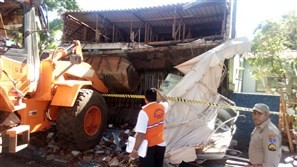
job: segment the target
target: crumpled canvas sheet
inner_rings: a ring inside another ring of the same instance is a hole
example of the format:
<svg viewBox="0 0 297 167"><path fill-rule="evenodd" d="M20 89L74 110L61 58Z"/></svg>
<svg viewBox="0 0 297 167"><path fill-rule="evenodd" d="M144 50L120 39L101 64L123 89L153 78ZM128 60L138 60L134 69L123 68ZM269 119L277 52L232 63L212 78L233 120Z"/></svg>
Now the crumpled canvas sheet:
<svg viewBox="0 0 297 167"><path fill-rule="evenodd" d="M170 90L166 96L173 97L180 97L186 99L217 103L219 100L217 89L219 86L221 78L224 60L232 58L235 54L242 54L250 50L250 41L244 37L229 40L222 44L188 61L175 67L186 75L176 84L176 86L171 90ZM182 155L186 154L191 158L185 158L185 156L174 156L174 163L185 161L186 162L194 161L196 156L196 155L194 151L190 152L195 155L189 155L189 151L185 151L183 154L183 150L187 150L189 149L179 149L185 147L194 147L201 144L205 144L214 129L216 115L215 108L210 106L178 102L169 101L171 106L170 111L166 113L165 128L165 140L167 144L165 157L173 154L173 153L177 154L175 150L180 150L178 155Z"/></svg>

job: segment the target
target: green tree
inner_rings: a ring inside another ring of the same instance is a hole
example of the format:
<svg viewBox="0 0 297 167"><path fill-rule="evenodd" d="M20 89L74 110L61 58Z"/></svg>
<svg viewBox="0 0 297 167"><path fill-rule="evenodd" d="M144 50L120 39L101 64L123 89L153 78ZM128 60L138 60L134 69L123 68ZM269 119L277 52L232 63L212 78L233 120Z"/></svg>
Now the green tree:
<svg viewBox="0 0 297 167"><path fill-rule="evenodd" d="M48 6L48 10L51 11L57 11L59 13L63 12L65 10L78 10L79 8L77 3L76 0L47 0L43 2Z"/></svg>
<svg viewBox="0 0 297 167"><path fill-rule="evenodd" d="M252 73L256 80L261 80L265 89L266 93L272 93L272 88L284 88L287 97L290 102L296 102L297 76L297 62L296 58L283 57L285 51L296 51L297 47L297 14L293 12L285 16L279 21L266 21L259 25L255 32L255 37L252 43L252 56L246 56L247 62L255 68ZM271 77L278 81L278 85L271 85Z"/></svg>
<svg viewBox="0 0 297 167"><path fill-rule="evenodd" d="M286 33L285 37L287 42L285 44L289 49L293 50L297 50L297 13L295 12L293 12L288 15L284 16L283 23L285 26L284 25L284 30Z"/></svg>
<svg viewBox="0 0 297 167"><path fill-rule="evenodd" d="M41 34L40 36L41 42L39 44L39 49L42 50L48 49L52 49L56 48L60 44L58 39L55 38L57 38L59 33L63 33L62 32L63 27L61 19L55 19L49 23L49 33L45 34Z"/></svg>
<svg viewBox="0 0 297 167"><path fill-rule="evenodd" d="M53 49L60 45L60 43L56 40L57 34L62 33L63 26L62 22L60 18L59 18L52 20L49 24L49 33L40 35L40 39L41 41L39 45L39 49L42 51L46 49ZM78 10L79 8L77 3L76 0L47 0L43 2L47 5L49 11L56 12L58 16L59 15L64 11L67 10Z"/></svg>

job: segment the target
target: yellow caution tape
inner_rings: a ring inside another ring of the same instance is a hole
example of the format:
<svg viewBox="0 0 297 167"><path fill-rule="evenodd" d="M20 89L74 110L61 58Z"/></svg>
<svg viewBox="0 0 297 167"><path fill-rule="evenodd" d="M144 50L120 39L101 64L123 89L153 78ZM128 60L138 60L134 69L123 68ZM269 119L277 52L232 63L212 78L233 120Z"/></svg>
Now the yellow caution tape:
<svg viewBox="0 0 297 167"><path fill-rule="evenodd" d="M178 102L182 102L186 103L202 105L218 107L222 108L226 108L243 111L252 112L253 110L254 109L244 107L234 106L227 105L221 104L219 104L207 102L195 100L185 99L178 97L170 97L166 96L166 99L171 101ZM105 97L109 97L124 98L125 98L144 99L144 95L140 95L124 94L101 94ZM276 115L280 115L280 113L278 112L271 111L270 114ZM297 115L287 114L283 114L283 115L296 117L297 119Z"/></svg>
<svg viewBox="0 0 297 167"><path fill-rule="evenodd" d="M138 95L124 94L101 94L106 97L111 97L126 98L131 98L140 99L144 99L144 95Z"/></svg>

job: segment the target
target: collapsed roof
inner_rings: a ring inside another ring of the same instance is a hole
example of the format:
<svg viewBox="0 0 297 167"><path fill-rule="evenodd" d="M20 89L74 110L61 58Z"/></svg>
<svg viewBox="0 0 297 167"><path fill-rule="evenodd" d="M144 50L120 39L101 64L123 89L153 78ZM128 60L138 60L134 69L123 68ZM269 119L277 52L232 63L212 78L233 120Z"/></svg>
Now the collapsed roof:
<svg viewBox="0 0 297 167"><path fill-rule="evenodd" d="M80 11L67 11L63 13L62 18L64 23L63 42L69 42L73 40L81 40L85 58L93 57L120 56L126 58L133 66L137 71L162 70L170 71L176 66L219 45L228 39L234 36L235 19L234 17L236 1L230 0L197 0L196 2L190 3L183 3L161 6L134 9L116 10Z"/></svg>

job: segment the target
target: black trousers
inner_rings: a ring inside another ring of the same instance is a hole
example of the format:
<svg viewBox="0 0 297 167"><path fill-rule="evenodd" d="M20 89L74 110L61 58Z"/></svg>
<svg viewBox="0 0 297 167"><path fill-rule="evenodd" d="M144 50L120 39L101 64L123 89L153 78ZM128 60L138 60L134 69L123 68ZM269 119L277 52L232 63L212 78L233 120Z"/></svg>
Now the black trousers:
<svg viewBox="0 0 297 167"><path fill-rule="evenodd" d="M157 146L148 147L146 156L145 158L139 157L140 159L140 167L163 167L164 154L165 154L166 147L164 146L159 146L155 145Z"/></svg>

